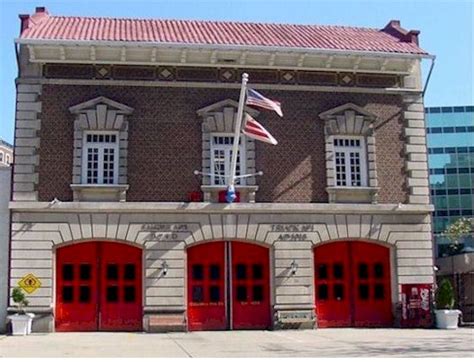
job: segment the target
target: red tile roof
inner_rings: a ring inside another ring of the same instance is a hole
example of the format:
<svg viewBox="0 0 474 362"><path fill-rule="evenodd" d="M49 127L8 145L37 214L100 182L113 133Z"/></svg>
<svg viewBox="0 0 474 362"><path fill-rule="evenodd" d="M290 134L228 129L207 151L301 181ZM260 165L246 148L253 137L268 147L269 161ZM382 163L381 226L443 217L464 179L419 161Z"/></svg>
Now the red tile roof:
<svg viewBox="0 0 474 362"><path fill-rule="evenodd" d="M50 16L44 8L37 8L37 12L31 16L22 15L22 31L19 39L78 41L113 41L167 43L242 46L259 46L337 50L387 52L413 54L428 54L417 45L417 31L408 32L399 27L399 22L393 20L383 29L379 29L339 26L299 25L209 21L179 20L125 19L114 18Z"/></svg>

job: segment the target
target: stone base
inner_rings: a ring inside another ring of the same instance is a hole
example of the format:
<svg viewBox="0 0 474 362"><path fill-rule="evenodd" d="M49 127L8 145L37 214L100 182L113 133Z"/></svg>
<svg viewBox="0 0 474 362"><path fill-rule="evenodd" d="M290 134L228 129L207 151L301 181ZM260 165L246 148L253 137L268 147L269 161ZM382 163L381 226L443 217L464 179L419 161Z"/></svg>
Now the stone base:
<svg viewBox="0 0 474 362"><path fill-rule="evenodd" d="M143 325L146 332L151 333L174 332L183 332L187 331L186 321L183 313L156 313L152 314L148 314L144 316L144 321Z"/></svg>
<svg viewBox="0 0 474 362"><path fill-rule="evenodd" d="M281 329L315 329L315 319L314 315L313 310L302 309L304 310L284 310L276 311L275 315L274 324L273 328L276 330Z"/></svg>

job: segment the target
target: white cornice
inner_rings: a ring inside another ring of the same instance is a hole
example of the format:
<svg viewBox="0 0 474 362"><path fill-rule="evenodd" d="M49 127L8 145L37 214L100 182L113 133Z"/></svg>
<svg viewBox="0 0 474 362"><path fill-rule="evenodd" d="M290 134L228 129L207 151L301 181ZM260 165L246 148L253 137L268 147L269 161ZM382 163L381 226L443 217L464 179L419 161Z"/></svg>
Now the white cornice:
<svg viewBox="0 0 474 362"><path fill-rule="evenodd" d="M43 45L63 45L68 46L72 45L87 46L112 46L127 47L131 48L136 47L147 47L170 48L182 49L231 50L239 50L272 52L285 53L291 52L294 53L311 53L353 56L357 55L366 56L388 58L408 58L412 59L433 58L433 55L425 54L399 53L393 52L371 51L347 50L335 49L313 48L290 47L272 46L240 45L204 44L181 43L165 42L150 42L142 41L138 42L124 41L100 41L78 40L54 40L32 39L16 38L15 41L18 44Z"/></svg>
<svg viewBox="0 0 474 362"><path fill-rule="evenodd" d="M69 212L94 212L101 213L106 212L129 213L246 213L263 213L267 214L278 213L307 214L333 214L337 213L358 214L425 214L434 211L433 205L400 204L336 204L314 203L236 203L232 204L214 203L152 202L63 202L53 205L48 202L24 202L17 201L8 203L11 211L18 212L58 212L62 213Z"/></svg>
<svg viewBox="0 0 474 362"><path fill-rule="evenodd" d="M353 72L408 75L416 63L425 58L431 58L431 55L397 53L370 51L357 51L330 49L231 45L166 43L144 42L46 40L26 39L16 39L17 44L23 44L28 46L30 63L108 64L141 65L162 65L204 67L243 67L251 69L286 69Z"/></svg>

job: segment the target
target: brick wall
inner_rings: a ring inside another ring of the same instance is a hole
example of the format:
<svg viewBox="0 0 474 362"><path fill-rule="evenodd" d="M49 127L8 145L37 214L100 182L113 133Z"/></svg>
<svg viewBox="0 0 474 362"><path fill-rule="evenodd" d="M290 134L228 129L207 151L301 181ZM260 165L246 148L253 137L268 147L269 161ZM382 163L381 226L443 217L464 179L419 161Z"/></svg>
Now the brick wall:
<svg viewBox="0 0 474 362"><path fill-rule="evenodd" d="M200 180L193 175L193 171L201 168L201 120L196 114L196 110L227 98L238 99L238 90L194 88L162 88L146 87L45 85L42 92L41 139L39 175L39 200L46 201L56 198L65 201L72 200L71 182L73 151L73 115L68 111L69 107L101 95L134 108L133 114L129 117L128 180L130 187L127 196L127 201L187 201L188 192L199 190ZM380 188L379 203L405 202L407 198L403 150L403 125L400 96L346 93L323 93L296 91L264 91L265 94L282 102L285 118L281 119L271 112L262 111L258 118L270 131L280 143L277 147L257 142L256 155L256 169L264 171L264 176L258 179L260 189L257 193L257 202L327 202L323 124L317 115L326 110L351 101L380 117L376 125L377 167Z"/></svg>

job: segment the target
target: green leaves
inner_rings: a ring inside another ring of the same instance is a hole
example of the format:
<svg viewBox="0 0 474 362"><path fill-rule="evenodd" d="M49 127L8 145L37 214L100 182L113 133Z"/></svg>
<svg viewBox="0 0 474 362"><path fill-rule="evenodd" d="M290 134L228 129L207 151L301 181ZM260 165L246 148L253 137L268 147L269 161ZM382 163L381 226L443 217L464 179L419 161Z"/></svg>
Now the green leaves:
<svg viewBox="0 0 474 362"><path fill-rule="evenodd" d="M469 235L472 231L472 223L471 219L467 218L460 218L448 226L444 232L443 235L447 236L453 243L458 243L462 237Z"/></svg>
<svg viewBox="0 0 474 362"><path fill-rule="evenodd" d="M438 288L436 292L436 309L451 309L454 307L455 301L454 291L453 287L451 283L448 278L443 278L439 284Z"/></svg>
<svg viewBox="0 0 474 362"><path fill-rule="evenodd" d="M14 302L18 305L19 312L22 313L24 307L28 306L29 302L26 297L23 291L19 287L15 287L12 291L12 298Z"/></svg>

